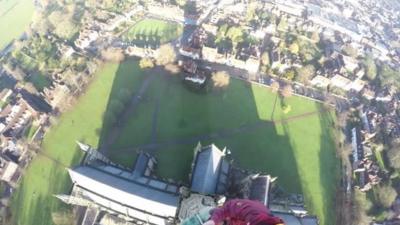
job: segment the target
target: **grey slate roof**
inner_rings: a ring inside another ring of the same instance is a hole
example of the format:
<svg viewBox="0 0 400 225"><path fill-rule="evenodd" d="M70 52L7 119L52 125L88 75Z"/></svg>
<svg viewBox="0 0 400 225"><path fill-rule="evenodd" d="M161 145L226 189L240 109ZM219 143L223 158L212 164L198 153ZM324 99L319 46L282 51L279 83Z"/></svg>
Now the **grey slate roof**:
<svg viewBox="0 0 400 225"><path fill-rule="evenodd" d="M226 176L229 170L229 165L224 160L224 154L215 145L211 145L204 148L197 153L195 161L195 166L193 170L191 184L191 189L192 191L204 194L211 194L211 195L225 191L225 182L219 182L221 177L221 181L226 180ZM221 166L222 162L224 162L223 168L225 173L222 173ZM219 184L223 186L218 187Z"/></svg>
<svg viewBox="0 0 400 225"><path fill-rule="evenodd" d="M132 212L137 214L138 209L144 215L148 214L150 216L146 216L146 220L153 220L155 224L162 224L163 218L175 217L175 216L179 202L179 196L165 192L124 179L94 168L86 166L82 166L69 171L69 174L74 184L90 192L91 199L95 202L101 205L109 208L124 215L126 215L130 207Z"/></svg>

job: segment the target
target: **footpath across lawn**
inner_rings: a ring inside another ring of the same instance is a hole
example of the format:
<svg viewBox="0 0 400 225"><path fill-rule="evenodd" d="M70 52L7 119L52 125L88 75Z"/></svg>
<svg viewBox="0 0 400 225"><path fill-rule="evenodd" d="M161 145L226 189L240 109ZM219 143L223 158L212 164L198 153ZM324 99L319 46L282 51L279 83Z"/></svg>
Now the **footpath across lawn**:
<svg viewBox="0 0 400 225"><path fill-rule="evenodd" d="M30 23L33 15L34 9L34 5L32 0L0 0L0 29L1 33L0 38L0 51L6 46L14 39L20 37L23 33Z"/></svg>
<svg viewBox="0 0 400 225"><path fill-rule="evenodd" d="M80 161L82 154L77 148L75 141L79 140L92 145L96 147L98 143L103 124L103 116L110 100L115 97L114 93L121 88L128 88L135 91L141 83L143 76L136 62L129 60L120 65L116 64L108 64L97 74L95 79L86 92L79 100L72 110L64 114L45 136L43 144L42 153L36 156L26 171L20 186L14 194L12 204L12 211L14 224L23 225L49 225L53 224L52 219L54 213L67 211L68 207L53 196L53 194L66 193L70 190L71 184L67 175L65 168L75 165Z"/></svg>

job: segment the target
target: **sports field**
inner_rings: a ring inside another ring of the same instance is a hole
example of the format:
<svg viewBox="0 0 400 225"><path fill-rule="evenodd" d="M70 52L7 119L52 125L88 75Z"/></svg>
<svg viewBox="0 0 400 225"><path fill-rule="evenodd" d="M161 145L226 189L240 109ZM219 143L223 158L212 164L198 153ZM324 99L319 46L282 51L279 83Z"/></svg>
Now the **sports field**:
<svg viewBox="0 0 400 225"><path fill-rule="evenodd" d="M143 19L130 28L123 36L126 40L138 45L144 45L148 44L157 46L164 43L168 42L177 38L181 35L183 29L181 25L176 23L163 21L164 20L150 19Z"/></svg>
<svg viewBox="0 0 400 225"><path fill-rule="evenodd" d="M276 95L267 88L232 79L229 86L225 91L206 94L193 93L185 88L178 77L158 71L141 72L135 61L127 61L119 66L114 64L106 65L72 111L65 113L56 125L46 135L43 147L43 154L38 155L28 169L22 183L22 187L18 190L13 201L14 217L18 225L41 224L52 224L51 219L52 212L66 211L67 207L54 198L51 194L68 192L70 185L64 168L77 163L81 155L76 149L75 140L80 140L95 146L105 141L114 129L104 125L104 115L113 110L114 104L110 104L119 94L121 89L129 89L132 95L140 94L140 101L125 121L119 121L120 126L117 130L121 133L105 151L113 160L131 167L135 159L137 149L143 149L156 155L159 161L157 172L159 176L187 182L193 155L193 149L199 139L204 144L214 143L221 148L228 146L236 163L246 168L266 172L278 177L279 184L290 192L304 193L309 207L317 215L323 225L335 224L334 198L337 176L337 164L332 137L332 129L333 117L329 111L323 111L321 105L298 97L291 97L284 101L293 109L287 114L283 113L279 97L274 115L271 114Z"/></svg>
<svg viewBox="0 0 400 225"><path fill-rule="evenodd" d="M34 9L33 0L0 0L0 30L2 31L0 37L0 50L2 49L14 39L20 37L23 33L30 23L33 15Z"/></svg>

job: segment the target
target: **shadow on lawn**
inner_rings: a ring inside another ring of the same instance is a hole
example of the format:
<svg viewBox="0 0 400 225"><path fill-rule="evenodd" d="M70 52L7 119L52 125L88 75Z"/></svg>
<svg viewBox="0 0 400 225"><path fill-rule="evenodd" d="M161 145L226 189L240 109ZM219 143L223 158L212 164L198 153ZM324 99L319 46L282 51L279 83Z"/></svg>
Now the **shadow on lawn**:
<svg viewBox="0 0 400 225"><path fill-rule="evenodd" d="M296 161L288 134L279 134L274 123L263 120L259 114L252 86L242 81L232 80L228 90L219 92L212 92L205 95L193 92L183 87L179 77L170 76L166 71L153 70L155 77L148 78L153 75L147 74L139 86L134 90L130 90L130 103L123 103L124 108L118 112L116 108L121 89L131 87L126 82L125 74L130 64L122 63L117 72L110 95L104 118L103 126L100 132L100 138L99 145L101 150L115 160L127 166L129 161L134 162L137 146L129 145L136 136L125 142L126 146L132 146L121 151L114 149L108 151L121 133L128 120L137 118L135 110L131 111L128 106L137 101L136 97L149 78L149 89L140 94L142 99L135 103L136 107L153 107L146 110L147 114L141 117L152 122L145 125L154 128L150 129L139 127L135 128L142 132L150 132L142 137L144 143L158 143L156 147L144 148L157 156L159 163L159 170L163 170L163 174L176 174L173 178L182 180L186 184L193 156L192 152L197 142L201 141L203 145L214 143L220 148L227 147L231 149L234 160L245 168L266 173L279 177L279 181L285 189L298 193L302 192ZM183 152L171 151L174 148L179 148ZM188 169L184 172L179 171L175 168ZM171 163L180 165L172 167ZM172 156L168 151L174 152Z"/></svg>
<svg viewBox="0 0 400 225"><path fill-rule="evenodd" d="M335 126L331 110L331 109L326 110L322 104L318 104L319 112L320 110L319 117L321 133L319 160L320 170L320 180L323 193L322 194L324 200L322 209L325 216L325 224L336 224L336 202L335 195L339 180L339 167L336 153L335 149L336 145L334 141L334 135L333 130L336 129ZM330 173L332 174L325 174Z"/></svg>
<svg viewBox="0 0 400 225"><path fill-rule="evenodd" d="M130 119L137 123L139 119L145 119L152 122L145 125L151 127L156 122L155 129L132 128L141 132L150 132L142 142L156 142L161 145L152 150L159 162L159 170L163 170L163 174L175 174L187 184L187 178L182 176L189 173L190 165L193 157L192 150L199 140L203 145L214 143L220 148L227 147L231 150L233 159L241 166L247 169L267 173L279 177L278 181L279 185L289 192L302 193L301 173L310 171L299 171L295 150L300 151L292 139L289 129L288 124L277 124L261 119L269 117L260 115L260 96L256 97L251 85L241 81L232 80L229 88L225 91L217 93L213 92L206 95L191 92L185 88L177 77L165 77L166 72L154 70L145 73L138 71L136 61L132 60L120 64L115 77L104 116L103 126L99 131L99 145L101 150L119 163L128 162L133 162L136 157L136 147L131 142L138 136L132 136L131 140L126 140L126 146L132 146L122 151L115 150L107 152L127 125ZM337 169L335 151L331 151L334 146L331 132L328 128L332 127L332 119L328 117L319 104L319 125L322 132L320 138L321 150L318 156L320 171L319 180L323 197L322 212L329 224L335 218L334 211L334 196L336 184L327 172L336 173ZM139 117L130 107L133 103L137 107L151 107L143 117ZM134 79L140 79L139 84L132 85L132 76L138 76ZM277 114L274 119L284 119L285 115ZM176 171L176 168L187 169L188 171ZM152 140L153 134L155 130L156 140ZM279 103L275 107L283 107ZM262 113L270 113L269 109ZM309 197L316 193L308 193ZM159 107L157 111L154 106ZM143 87L147 85L148 89Z"/></svg>
<svg viewBox="0 0 400 225"><path fill-rule="evenodd" d="M103 121L101 129L98 130L99 138L98 146L100 151L107 154L109 148L115 141L118 137L124 124L127 120L127 118L131 113L135 107L139 104L146 89L145 84L146 80L139 82L135 81L135 79L143 79L142 73L138 68L138 61L129 59L124 62L119 64L111 89L106 108L103 114ZM146 77L147 80L152 77ZM134 85L135 83L141 85Z"/></svg>

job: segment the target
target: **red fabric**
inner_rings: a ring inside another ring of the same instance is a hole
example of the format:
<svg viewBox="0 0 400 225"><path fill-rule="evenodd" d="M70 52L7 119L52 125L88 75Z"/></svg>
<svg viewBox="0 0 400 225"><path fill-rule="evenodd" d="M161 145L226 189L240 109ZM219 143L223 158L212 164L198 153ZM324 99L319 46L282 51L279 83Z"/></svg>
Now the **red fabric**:
<svg viewBox="0 0 400 225"><path fill-rule="evenodd" d="M214 224L219 224L224 221L226 221L228 225L254 225L260 222L262 222L268 225L275 225L283 222L280 218L272 216L268 209L261 203L257 201L239 199L235 199L227 202L221 207L214 210L212 213L211 219L216 223Z"/></svg>

